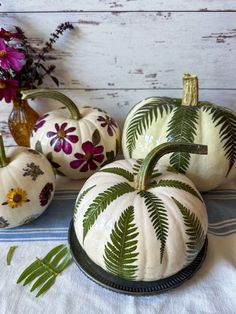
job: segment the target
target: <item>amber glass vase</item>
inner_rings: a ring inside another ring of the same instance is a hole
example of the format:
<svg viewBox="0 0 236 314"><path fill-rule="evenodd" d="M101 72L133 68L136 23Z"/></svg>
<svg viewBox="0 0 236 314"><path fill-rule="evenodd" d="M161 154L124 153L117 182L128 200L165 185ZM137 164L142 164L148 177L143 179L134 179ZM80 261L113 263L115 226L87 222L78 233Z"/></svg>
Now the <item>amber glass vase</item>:
<svg viewBox="0 0 236 314"><path fill-rule="evenodd" d="M9 116L8 123L10 131L15 141L18 145L23 146L29 147L30 145L30 136L31 132L34 127L35 124L39 117L39 114L34 110L30 107L27 100L22 100L20 94L19 94L16 99L13 100L13 108Z"/></svg>

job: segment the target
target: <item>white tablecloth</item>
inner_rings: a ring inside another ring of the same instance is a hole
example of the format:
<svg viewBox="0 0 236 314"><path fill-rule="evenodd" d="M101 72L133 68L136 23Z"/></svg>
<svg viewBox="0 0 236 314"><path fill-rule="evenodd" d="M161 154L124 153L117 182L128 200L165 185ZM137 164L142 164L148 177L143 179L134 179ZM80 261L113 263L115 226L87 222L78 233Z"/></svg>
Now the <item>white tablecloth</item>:
<svg viewBox="0 0 236 314"><path fill-rule="evenodd" d="M18 228L15 234L0 234L0 314L37 314L41 313L70 314L74 313L85 314L112 314L137 314L176 313L180 314L189 313L193 314L205 313L236 314L236 205L236 189L232 190L234 184L230 186L231 190L225 193L221 191L208 194L204 197L209 205L210 225L208 237L209 242L207 256L201 268L192 278L177 289L156 296L142 297L127 296L110 291L101 287L87 278L77 267L74 263L63 272L57 279L53 287L44 295L39 298L35 298L34 294L29 292L29 286L24 287L20 284L15 283L22 270L38 257L43 257L52 248L58 244L66 242L67 228L59 224L64 214L71 215L71 208L63 208L63 212L55 218L55 229L59 225L64 232L55 236L56 232L53 228L37 228L41 222L46 221L47 217L53 221L53 210L49 209L38 221L22 229ZM72 204L76 193L70 190L78 190L82 183L68 181L61 178L58 183L58 192L55 198L55 202L62 203L61 199L66 195L68 195L65 204ZM6 256L10 245L18 245L10 266L6 266ZM38 235L34 234L34 226L38 231ZM224 209L228 216L224 217ZM219 220L215 220L215 213ZM64 190L69 189L68 194Z"/></svg>

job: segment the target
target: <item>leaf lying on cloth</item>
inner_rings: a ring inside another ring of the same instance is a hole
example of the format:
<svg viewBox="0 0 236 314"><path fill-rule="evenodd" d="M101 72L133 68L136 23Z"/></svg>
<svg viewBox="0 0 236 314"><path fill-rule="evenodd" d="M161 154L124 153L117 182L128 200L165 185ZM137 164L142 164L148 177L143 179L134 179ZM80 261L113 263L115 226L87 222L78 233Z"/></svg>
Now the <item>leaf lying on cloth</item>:
<svg viewBox="0 0 236 314"><path fill-rule="evenodd" d="M38 290L36 297L38 297L42 294L49 290L56 280L56 277L67 267L72 263L72 259L69 248L65 245L62 244L54 248L42 259L36 258L36 260L25 269L20 276L17 281L18 284L24 280L23 286L33 282L34 281L30 291Z"/></svg>
<svg viewBox="0 0 236 314"><path fill-rule="evenodd" d="M10 266L11 262L14 252L17 247L18 246L12 246L9 248L9 252L8 250L6 261L7 259L7 265Z"/></svg>

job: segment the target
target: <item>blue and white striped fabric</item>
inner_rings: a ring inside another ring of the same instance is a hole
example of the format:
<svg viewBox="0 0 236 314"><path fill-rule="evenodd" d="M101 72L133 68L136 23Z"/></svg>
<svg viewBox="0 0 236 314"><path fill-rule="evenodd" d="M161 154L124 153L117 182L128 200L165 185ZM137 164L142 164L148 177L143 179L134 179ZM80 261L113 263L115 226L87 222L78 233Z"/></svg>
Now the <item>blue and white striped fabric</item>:
<svg viewBox="0 0 236 314"><path fill-rule="evenodd" d="M11 229L6 229L0 230L0 242L10 242L41 241L67 241L67 233L69 224L72 216L75 200L79 190L62 190L55 193L54 199L45 213L31 224ZM236 232L236 190L218 190L202 194L206 203L209 217L209 234L217 236L226 236Z"/></svg>

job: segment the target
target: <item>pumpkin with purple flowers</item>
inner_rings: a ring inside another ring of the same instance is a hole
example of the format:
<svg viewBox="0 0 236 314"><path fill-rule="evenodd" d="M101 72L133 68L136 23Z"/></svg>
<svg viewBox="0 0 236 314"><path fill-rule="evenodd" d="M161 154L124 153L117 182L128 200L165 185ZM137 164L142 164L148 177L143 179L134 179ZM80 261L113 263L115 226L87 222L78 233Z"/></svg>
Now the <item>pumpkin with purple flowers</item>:
<svg viewBox="0 0 236 314"><path fill-rule="evenodd" d="M118 125L112 117L102 110L89 107L85 107L78 109L76 105L68 97L61 93L56 91L42 90L34 90L32 91L22 91L23 99L39 97L51 98L59 101L64 104L67 108L61 108L44 114L37 122L32 133L31 140L31 147L45 154L53 166L56 165L56 169L58 173L66 176L72 179L79 179L88 177L102 166L114 160L118 152L120 141L120 131Z"/></svg>

